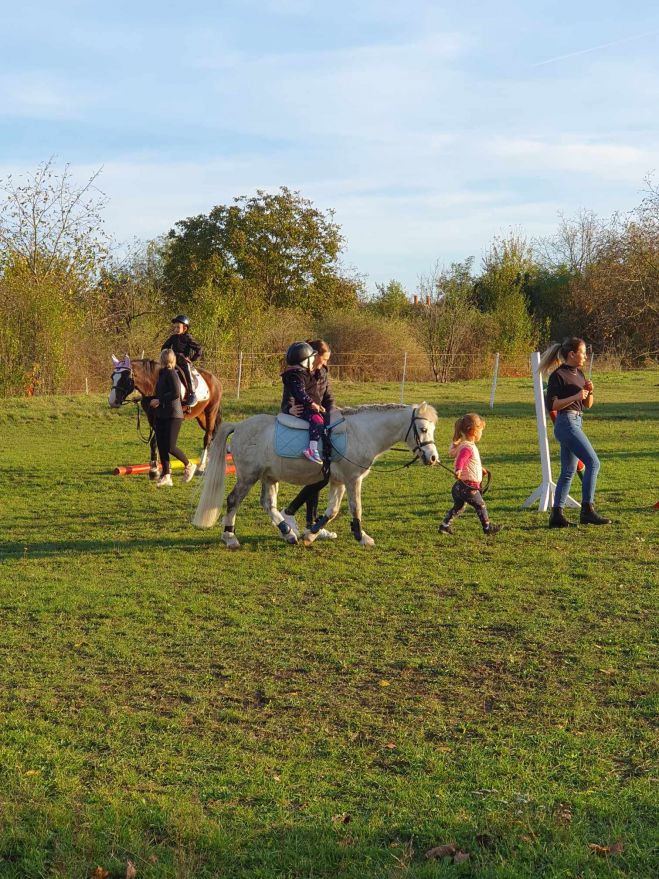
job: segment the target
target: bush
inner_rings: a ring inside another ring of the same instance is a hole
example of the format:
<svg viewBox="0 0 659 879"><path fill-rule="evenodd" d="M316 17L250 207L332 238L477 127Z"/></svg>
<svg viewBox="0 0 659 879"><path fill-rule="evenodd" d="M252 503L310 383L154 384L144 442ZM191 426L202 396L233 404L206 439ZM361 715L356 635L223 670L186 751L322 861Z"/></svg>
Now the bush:
<svg viewBox="0 0 659 879"><path fill-rule="evenodd" d="M426 359L424 353L416 340L408 322L402 319L390 318L374 315L371 310L353 309L334 313L319 320L316 326L317 335L327 340L333 352L331 367L333 376L337 379L356 381L395 380L400 379L405 351L410 360Z"/></svg>

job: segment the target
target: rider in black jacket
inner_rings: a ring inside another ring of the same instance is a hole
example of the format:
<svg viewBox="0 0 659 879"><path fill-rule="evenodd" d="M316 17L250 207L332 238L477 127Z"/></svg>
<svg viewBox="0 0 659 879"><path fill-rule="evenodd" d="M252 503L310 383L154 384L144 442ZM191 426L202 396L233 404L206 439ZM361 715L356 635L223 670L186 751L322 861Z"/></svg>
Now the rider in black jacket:
<svg viewBox="0 0 659 879"><path fill-rule="evenodd" d="M192 408L197 401L193 386L190 363L200 359L202 352L202 346L189 333L190 320L186 315L180 314L172 319L174 333L162 344L162 350L169 348L176 354L177 363L183 371L186 379L188 394L184 404Z"/></svg>

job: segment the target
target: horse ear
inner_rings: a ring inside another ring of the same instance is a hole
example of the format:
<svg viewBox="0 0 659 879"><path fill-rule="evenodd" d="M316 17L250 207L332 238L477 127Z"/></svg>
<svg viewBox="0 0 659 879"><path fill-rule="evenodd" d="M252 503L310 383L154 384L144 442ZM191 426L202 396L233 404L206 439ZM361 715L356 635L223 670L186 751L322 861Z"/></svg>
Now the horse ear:
<svg viewBox="0 0 659 879"><path fill-rule="evenodd" d="M114 356L116 355L112 354L111 356L113 365L116 366L120 363L119 359Z"/></svg>

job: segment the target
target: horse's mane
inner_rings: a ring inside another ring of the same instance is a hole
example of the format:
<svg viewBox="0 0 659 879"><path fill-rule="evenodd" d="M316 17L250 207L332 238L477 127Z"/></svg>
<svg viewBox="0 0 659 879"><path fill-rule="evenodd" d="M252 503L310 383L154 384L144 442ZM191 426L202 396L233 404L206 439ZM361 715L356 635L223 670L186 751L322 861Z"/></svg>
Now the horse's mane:
<svg viewBox="0 0 659 879"><path fill-rule="evenodd" d="M151 376L159 369L160 364L156 361L151 359L143 358L132 360L132 364L140 364L148 375Z"/></svg>
<svg viewBox="0 0 659 879"><path fill-rule="evenodd" d="M341 411L343 415L354 415L367 412L382 412L407 409L407 405L401 404L386 403L382 404L365 404L354 407L342 407ZM426 402L424 402L418 408L417 415L430 421L434 424L439 419L435 408Z"/></svg>

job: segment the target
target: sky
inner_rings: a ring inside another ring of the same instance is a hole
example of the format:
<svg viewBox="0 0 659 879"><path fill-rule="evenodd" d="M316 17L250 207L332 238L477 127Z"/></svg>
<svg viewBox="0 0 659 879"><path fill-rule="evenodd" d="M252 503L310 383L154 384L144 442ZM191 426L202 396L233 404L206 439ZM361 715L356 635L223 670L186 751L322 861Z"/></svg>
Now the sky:
<svg viewBox="0 0 659 879"><path fill-rule="evenodd" d="M186 3L115 0L111 3L4 1L0 37L0 177L30 173L51 156L61 169L66 163L81 183L101 167L98 185L108 197L104 224L119 246L165 234L179 220L259 190L296 189L322 211L333 210L346 241L343 265L365 277L369 289L395 278L411 293L434 268L474 256L477 267L496 236L522 232L529 240L553 234L560 220L586 209L603 216L631 211L642 198L646 178L659 169L659 5L648 2L538 0L449 2L377 0L190 0Z"/></svg>

